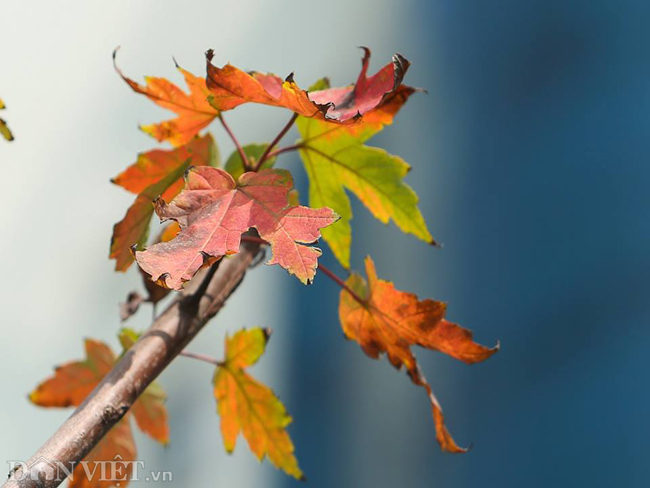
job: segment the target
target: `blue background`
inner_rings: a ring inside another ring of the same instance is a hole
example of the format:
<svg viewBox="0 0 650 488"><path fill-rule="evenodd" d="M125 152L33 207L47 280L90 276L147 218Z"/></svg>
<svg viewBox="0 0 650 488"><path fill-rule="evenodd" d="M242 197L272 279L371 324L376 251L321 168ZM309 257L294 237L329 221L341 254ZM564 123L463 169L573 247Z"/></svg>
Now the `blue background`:
<svg viewBox="0 0 650 488"><path fill-rule="evenodd" d="M444 455L436 447L425 397L389 366L372 364L353 343L342 343L335 310L319 304L320 293L335 293L334 286L319 280L296 309L292 325L304 345L296 350L291 410L302 423L294 435L306 469L317 486L353 486L405 486L644 486L647 481L648 428L647 360L650 344L649 176L648 164L650 96L648 50L648 2L449 1L421 3L412 21L422 23L420 41L427 67L414 65L409 81L430 88L430 95L413 100L402 111L394 128L371 143L386 144L415 165L410 181L417 181L424 211L435 208L442 218L431 222L432 233L446 245L441 252L393 235L387 244L378 226L364 217L364 230L356 230L355 257L358 269L368 249L378 261L379 274L391 277L401 289L417 289L450 302L449 317L475 330L478 340L489 344L501 339L502 350L486 363L468 367L424 350L416 352L447 413L448 426L461 444L474 442L474 450L463 456ZM413 29L404 23L394 26L406 35ZM363 395L350 400L350 391L359 388Z"/></svg>

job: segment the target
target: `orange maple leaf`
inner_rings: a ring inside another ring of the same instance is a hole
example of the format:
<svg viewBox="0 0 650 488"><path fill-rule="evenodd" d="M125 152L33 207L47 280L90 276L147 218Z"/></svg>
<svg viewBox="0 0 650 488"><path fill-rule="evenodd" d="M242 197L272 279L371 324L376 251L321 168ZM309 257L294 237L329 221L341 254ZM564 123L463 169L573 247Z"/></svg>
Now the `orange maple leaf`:
<svg viewBox="0 0 650 488"><path fill-rule="evenodd" d="M285 428L293 421L284 406L271 389L250 376L245 369L255 364L264 352L270 334L268 330L257 328L249 330L241 330L232 336L226 338L225 349L225 358L214 374L214 395L217 401L219 414L221 418L221 430L225 449L230 453L234 450L239 433L242 432L252 452L261 460L266 456L276 466L297 479L305 479L294 454L294 446Z"/></svg>
<svg viewBox="0 0 650 488"><path fill-rule="evenodd" d="M194 75L176 64L176 67L183 76L189 89L188 95L175 85L164 78L154 77L145 77L146 85L141 85L125 76L117 66L115 59L118 49L113 52L114 67L122 78L135 92L145 95L156 104L177 114L176 118L156 124L141 126L141 129L159 141L169 141L173 146L177 147L187 143L203 129L209 125L220 113L206 100L211 93L207 90L205 79Z"/></svg>
<svg viewBox="0 0 650 488"><path fill-rule="evenodd" d="M169 441L169 430L165 405L166 394L156 383L152 383L134 404L130 412L117 424L106 435L85 458L86 464L79 464L75 468L70 486L76 488L102 488L114 485L113 475L117 476L122 486L127 486L137 452L131 431L130 416L133 415L140 429L165 446ZM80 405L112 368L116 360L114 353L105 343L87 338L85 342L86 360L70 362L55 368L55 375L41 383L29 396L30 402L43 407L67 407ZM112 462L118 457L123 465L119 471L102 476L100 470L104 467L118 467L106 462ZM106 463L102 465L95 464L99 462Z"/></svg>
<svg viewBox="0 0 650 488"><path fill-rule="evenodd" d="M229 64L221 68L214 66L211 62L214 55L212 50L207 51L207 86L211 93L210 104L219 111L229 110L248 102L286 108L302 116L340 123L352 123L379 106L387 97L398 89L410 64L401 54L394 55L392 61L371 77L366 77L370 56L370 49L364 48L364 54L361 71L355 85L309 93L297 86L291 74L284 80L275 75L256 72L247 73Z"/></svg>
<svg viewBox="0 0 650 488"><path fill-rule="evenodd" d="M169 205L159 198L155 203L156 212L162 220L172 219L180 223L181 231L176 238L169 242L156 244L136 253L137 262L153 279L172 289L178 289L208 262L239 251L242 234L251 228L256 228L261 238L270 243L273 255L267 264L278 264L305 283L313 281L321 251L310 245L320 238L320 229L337 221L338 217L330 208L313 209L289 204L289 196L293 186L293 180L289 171L270 169L245 173L235 182L231 175L222 169L203 166L192 169L186 176L186 187Z"/></svg>
<svg viewBox="0 0 650 488"><path fill-rule="evenodd" d="M350 291L342 290L340 297L339 316L345 336L359 343L366 354L375 359L385 352L391 364L399 370L403 365L414 383L425 388L431 403L438 442L444 451L459 453L467 451L457 445L445 426L443 412L429 384L423 375L410 346L417 345L441 352L469 364L485 360L497 351L499 347L489 348L473 342L471 331L444 319L446 308L444 303L428 299L419 300L417 295L396 290L392 283L378 278L372 258L366 257L367 282L358 274L352 274L345 283Z"/></svg>
<svg viewBox="0 0 650 488"><path fill-rule="evenodd" d="M127 212L124 218L114 226L109 257L116 260L116 271L126 271L134 260L131 249L134 245L140 249L146 244L151 217L153 216L153 202L158 196L171 200L180 192L183 186L182 177L190 166L218 165L217 149L212 137L209 133L202 137L193 139L185 145L172 150L153 150L139 155L137 161L111 181L138 196Z"/></svg>

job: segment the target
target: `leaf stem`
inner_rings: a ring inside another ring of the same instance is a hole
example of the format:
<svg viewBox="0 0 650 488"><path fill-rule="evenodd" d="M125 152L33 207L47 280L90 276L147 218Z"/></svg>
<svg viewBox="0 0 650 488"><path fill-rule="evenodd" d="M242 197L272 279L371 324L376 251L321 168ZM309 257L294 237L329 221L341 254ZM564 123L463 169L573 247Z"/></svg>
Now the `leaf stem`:
<svg viewBox="0 0 650 488"><path fill-rule="evenodd" d="M339 277L328 268L325 266L319 263L318 268L322 272L331 279L337 284L344 290L352 296L352 298L362 305L366 305L367 301L363 299L353 290Z"/></svg>
<svg viewBox="0 0 650 488"><path fill-rule="evenodd" d="M198 353L194 353L187 351L181 351L179 355L189 358L194 359L201 361L206 362L213 365L220 366L224 363L210 356Z"/></svg>
<svg viewBox="0 0 650 488"><path fill-rule="evenodd" d="M344 290L351 295L353 299L354 299L362 305L366 305L367 301L363 299L353 290L339 277L335 273L325 266L319 263L318 265L318 269L331 279ZM245 241L265 245L270 245L267 241L258 237L250 236L242 236L242 241Z"/></svg>
<svg viewBox="0 0 650 488"><path fill-rule="evenodd" d="M292 127L298 116L295 112L291 118L274 139L269 145L264 152L257 163L253 171L259 171L259 170L264 162L269 156L272 150L279 142L289 130Z"/></svg>
<svg viewBox="0 0 650 488"><path fill-rule="evenodd" d="M234 143L242 161L243 170L246 172L250 170L250 164L248 159L241 145L221 114L219 114L218 118L231 139Z"/></svg>

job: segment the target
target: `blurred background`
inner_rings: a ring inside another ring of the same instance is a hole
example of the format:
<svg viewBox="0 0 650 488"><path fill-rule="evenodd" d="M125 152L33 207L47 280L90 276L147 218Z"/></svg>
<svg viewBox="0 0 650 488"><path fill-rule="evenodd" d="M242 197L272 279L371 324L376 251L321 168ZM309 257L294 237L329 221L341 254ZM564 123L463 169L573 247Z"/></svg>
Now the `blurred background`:
<svg viewBox="0 0 650 488"><path fill-rule="evenodd" d="M392 126L370 142L404 158L414 168L407 181L421 197L421 207L434 237L445 244L440 251L375 221L355 199L353 267L360 269L365 254L374 256L380 276L394 281L398 288L449 302L448 318L473 330L478 341L490 345L500 339L503 350L485 363L470 367L431 351L415 351L446 412L448 425L459 444L475 446L467 455L448 455L439 451L426 395L385 360L372 361L342 335L337 316L338 289L322 275L308 288L275 267L259 266L190 349L221 357L224 331L260 325L275 329L267 353L252 372L275 389L295 419L289 430L310 487L646 486L650 428L647 359L650 348L650 220L646 211L650 206L650 62L648 57L650 5L647 1L449 0L407 1L191 1L33 2L0 0L0 94L8 108L3 115L17 139L11 144L0 141L0 164L3 169L0 306L1 360L0 462L28 458L71 412L31 407L25 395L59 363L83 357L82 337L99 338L117 347L118 305L131 289L142 289L136 269L118 275L107 258L112 225L121 218L134 197L108 182L141 152L160 146L136 127L170 116L143 97L132 93L113 71L110 52L121 44L119 63L127 76L157 75L182 83L171 57L196 74L204 71L204 50L215 48L215 62L285 75L292 71L302 87L328 74L336 87L357 79L362 44L373 48L373 72L399 51L414 63L405 81L430 92L411 99ZM172 443L166 450L137 433L139 455L148 470L173 471L175 486L292 487L299 483L252 456L242 438L231 457L223 450L207 365L180 358L162 376L171 417ZM241 141L269 141L289 116L284 110L248 105L225 115ZM298 156L288 154L281 163L294 171L302 196L308 191ZM217 124L211 126L225 158L234 148ZM144 329L151 318L145 307L128 325ZM342 273L324 245L324 263Z"/></svg>

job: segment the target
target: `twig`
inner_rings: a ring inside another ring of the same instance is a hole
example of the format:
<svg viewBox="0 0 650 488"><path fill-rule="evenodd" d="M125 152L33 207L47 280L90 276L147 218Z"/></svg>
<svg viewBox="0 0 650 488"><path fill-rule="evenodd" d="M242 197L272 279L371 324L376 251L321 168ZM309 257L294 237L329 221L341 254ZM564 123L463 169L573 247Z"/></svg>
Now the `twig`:
<svg viewBox="0 0 650 488"><path fill-rule="evenodd" d="M178 355L193 359L205 362L216 366L220 366L224 363L210 356L198 353L194 353L187 351L183 351Z"/></svg>
<svg viewBox="0 0 650 488"><path fill-rule="evenodd" d="M269 156L272 150L279 142L289 130L292 127L298 116L295 112L288 122L269 145L264 152L255 166L254 171L259 171L259 170L264 162Z"/></svg>
<svg viewBox="0 0 650 488"><path fill-rule="evenodd" d="M221 123L228 134L234 143L242 161L243 170L246 172L250 169L250 163L243 149L238 140L228 125L225 121L221 113L218 117Z"/></svg>
<svg viewBox="0 0 650 488"><path fill-rule="evenodd" d="M267 159L269 158L276 157L283 153L298 150L302 148L303 144L301 143L299 144L284 147L272 152L268 154Z"/></svg>

